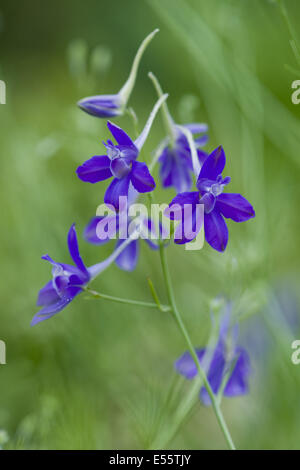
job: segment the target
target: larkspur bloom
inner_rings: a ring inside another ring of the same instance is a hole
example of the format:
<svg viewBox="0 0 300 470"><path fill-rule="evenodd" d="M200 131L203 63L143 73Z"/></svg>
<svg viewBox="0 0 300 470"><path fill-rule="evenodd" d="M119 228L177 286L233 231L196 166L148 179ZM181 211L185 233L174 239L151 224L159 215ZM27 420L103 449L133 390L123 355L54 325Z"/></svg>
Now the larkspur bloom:
<svg viewBox="0 0 300 470"><path fill-rule="evenodd" d="M207 124L201 123L197 123L187 124L182 126L175 123L170 113L166 101L162 106L162 114L165 125L167 136L161 143L158 148L158 160L160 164L160 176L163 187L174 187L178 193L188 191L191 187L192 183L192 179L191 175L195 170L199 170L208 155L201 148L207 143L208 139L207 133L208 129ZM190 132L196 148L196 157L197 161L193 161L191 150L186 134L185 129ZM162 96L163 92L159 83L154 74L151 71L148 75L152 81L157 92L158 96Z"/></svg>
<svg viewBox="0 0 300 470"><path fill-rule="evenodd" d="M160 162L160 177L164 188L173 186L178 193L188 191L192 185L193 164L191 156L190 148L185 135L182 132L179 127L173 124L175 137L173 142L168 142L162 151L158 161ZM194 140L197 148L197 154L200 164L202 165L207 157L207 153L199 148L205 145L208 139L206 132L208 128L206 124L196 123L194 124L189 124L183 125L195 136ZM197 137L196 136L200 134L204 134Z"/></svg>
<svg viewBox="0 0 300 470"><path fill-rule="evenodd" d="M147 137L158 109L167 97L167 95L163 95L156 103L142 132L136 140L132 141L125 131L111 122L107 123L109 130L117 142L116 146L110 139L104 144L107 150L107 155L95 156L85 162L77 168L77 175L83 181L91 183L96 183L107 179L113 177L113 180L107 189L104 198L105 203L114 206L116 210L119 210L119 196L128 196L129 188L131 184L140 193L152 192L155 187L155 182L146 164L142 162L138 162L137 159Z"/></svg>
<svg viewBox="0 0 300 470"><path fill-rule="evenodd" d="M67 240L69 252L74 264L72 265L55 262L49 255L42 256L42 259L49 261L52 266L52 279L40 290L37 301L37 306L43 307L34 317L31 323L33 325L50 318L65 308L78 294L82 292L84 287L110 265L122 251L122 246L105 260L99 263L87 268L84 263L80 255L79 251L75 224L73 224L69 231ZM127 245L123 245L125 250ZM124 243L130 242L130 239Z"/></svg>
<svg viewBox="0 0 300 470"><path fill-rule="evenodd" d="M91 115L101 118L109 118L121 115L124 113L128 101L134 86L140 61L143 54L147 46L159 30L156 29L146 37L140 46L134 59L128 79L118 93L92 96L84 98L77 103L81 109Z"/></svg>
<svg viewBox="0 0 300 470"><path fill-rule="evenodd" d="M251 370L249 356L247 352L244 348L237 344L237 325L230 329L230 316L225 315L221 323L220 328L218 341L214 348L210 347L204 348L196 348L195 350L200 363L206 373L210 385L214 394L217 395L220 390L224 387L222 394L228 397L232 397L247 394L249 390L248 383ZM186 351L175 363L175 370L186 378L190 380L196 377L198 373L196 365L190 353ZM200 397L202 402L206 405L211 405L211 400L205 386L200 389Z"/></svg>
<svg viewBox="0 0 300 470"><path fill-rule="evenodd" d="M139 220L129 218L126 218L125 226L118 213L106 216L97 216L91 219L91 220L85 229L84 236L85 240L96 245L101 245L108 242L118 234L123 233L124 239L119 238L116 243L115 249L119 249L128 237L129 231L133 230L132 224L134 225L134 229L141 235L130 242L124 250L119 254L115 260L115 262L120 269L127 271L133 271L137 264L139 256L140 246L140 238L144 239L150 248L154 250L158 250L159 246L158 242L155 236L156 230L153 222L150 218L142 217L138 218ZM112 226L112 230L106 232L105 227ZM103 232L107 233L107 237L103 238ZM119 226L123 224L123 228ZM162 232L162 228L160 228L160 232Z"/></svg>
<svg viewBox="0 0 300 470"><path fill-rule="evenodd" d="M221 177L225 166L226 160L224 149L220 146L211 153L205 160L202 166L196 183L197 191L180 193L172 200L165 214L172 220L178 219L178 212L180 209L182 219L184 219L184 206L187 205L192 208L192 215L196 222L197 218L197 210L201 204L204 206L204 228L206 241L216 250L221 252L225 250L228 242L228 229L224 218L229 218L237 222L242 222L255 217L255 212L251 204L242 196L236 193L223 193L224 188L230 183L230 177ZM175 243L187 243L194 239L201 228L202 224L194 222L196 228L195 232L191 238L174 238Z"/></svg>

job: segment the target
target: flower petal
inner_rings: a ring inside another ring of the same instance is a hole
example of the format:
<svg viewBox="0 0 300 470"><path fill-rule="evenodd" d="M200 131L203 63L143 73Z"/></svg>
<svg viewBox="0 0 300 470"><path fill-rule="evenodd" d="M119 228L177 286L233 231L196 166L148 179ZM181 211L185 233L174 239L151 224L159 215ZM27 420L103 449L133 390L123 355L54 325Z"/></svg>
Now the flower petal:
<svg viewBox="0 0 300 470"><path fill-rule="evenodd" d="M122 105L120 96L111 94L112 95L99 95L87 97L79 101L77 104L81 109L89 114L100 118L113 117L122 114L121 104Z"/></svg>
<svg viewBox="0 0 300 470"><path fill-rule="evenodd" d="M182 212L185 205L194 205L199 204L199 194L198 190L193 192L185 192L177 194L170 203L168 208L164 211L164 215L171 220L182 220Z"/></svg>
<svg viewBox="0 0 300 470"><path fill-rule="evenodd" d="M78 268L81 271L87 274L88 277L88 273L87 269L84 264L80 255L79 250L76 231L75 226L75 224L73 224L70 229L68 235L68 246L71 257Z"/></svg>
<svg viewBox="0 0 300 470"><path fill-rule="evenodd" d="M113 176L119 179L120 179L126 176L131 171L131 167L129 163L126 160L126 158L119 157L114 159L111 162L111 166L110 166Z"/></svg>
<svg viewBox="0 0 300 470"><path fill-rule="evenodd" d="M39 292L37 302L37 306L40 306L52 304L58 301L59 297L55 289L54 289L52 280L50 280Z"/></svg>
<svg viewBox="0 0 300 470"><path fill-rule="evenodd" d="M184 127L188 129L192 134L196 134L205 133L208 131L208 125L205 123L191 123L187 124L184 124Z"/></svg>
<svg viewBox="0 0 300 470"><path fill-rule="evenodd" d="M76 169L77 176L83 181L92 183L96 183L107 179L111 177L112 173L110 169L110 160L108 156L104 155L105 156L95 156L90 159L86 161L80 166Z"/></svg>
<svg viewBox="0 0 300 470"><path fill-rule="evenodd" d="M118 217L115 215L109 215L107 216L102 216L92 218L88 225L86 227L84 233L84 239L88 242L94 244L100 245L105 243L109 241L113 237L114 237L118 228ZM110 229L107 238L103 239L97 235L97 229L99 222L105 223Z"/></svg>
<svg viewBox="0 0 300 470"><path fill-rule="evenodd" d="M32 320L31 325L32 326L42 321L50 318L54 315L58 313L66 307L81 290L80 288L77 288L77 293L71 297L67 297L61 298L56 302L43 308L34 316Z"/></svg>
<svg viewBox="0 0 300 470"><path fill-rule="evenodd" d="M116 259L115 261L118 267L123 270L128 271L133 271L135 268L138 260L139 250L139 244L138 240L133 240L120 254ZM116 250L123 242L124 244L124 240L118 240L117 244L116 245Z"/></svg>
<svg viewBox="0 0 300 470"><path fill-rule="evenodd" d="M129 146L133 146L135 147L134 143L124 130L110 121L107 121L107 126L109 130L119 145Z"/></svg>
<svg viewBox="0 0 300 470"><path fill-rule="evenodd" d="M200 164L203 165L205 161L208 157L209 156L205 151L198 149L197 148L197 153Z"/></svg>
<svg viewBox="0 0 300 470"><path fill-rule="evenodd" d="M204 220L205 238L208 243L216 250L220 252L225 251L228 241L228 229L226 224L221 214L215 209L210 213L205 215Z"/></svg>
<svg viewBox="0 0 300 470"><path fill-rule="evenodd" d="M212 180L216 180L218 175L222 173L226 163L226 159L224 151L221 145L208 156L204 162L199 175L199 179L202 178L207 178Z"/></svg>
<svg viewBox="0 0 300 470"><path fill-rule="evenodd" d="M247 220L250 218L255 217L255 212L251 204L244 197L239 194L231 193L225 193L220 195L217 199L216 206L221 213L224 217L229 218L237 222L242 222Z"/></svg>
<svg viewBox="0 0 300 470"><path fill-rule="evenodd" d="M110 204L114 206L114 207L118 212L119 208L119 197L122 196L128 196L128 194L131 172L130 174L121 179L114 178L113 180L107 189L104 196L104 201L106 204Z"/></svg>
<svg viewBox="0 0 300 470"><path fill-rule="evenodd" d="M190 353L190 352L187 351L174 363L176 371L188 379L193 379L197 374L197 367ZM206 351L203 347L203 349L195 349L197 355L200 361L203 357Z"/></svg>
<svg viewBox="0 0 300 470"><path fill-rule="evenodd" d="M224 348L223 344L218 344L213 353L213 356L209 365L207 376L210 385L214 394L217 394L221 385L224 374L225 366L225 361ZM203 403L203 404L207 406L211 404L211 400L207 391L205 387L202 387L200 393L200 397Z"/></svg>
<svg viewBox="0 0 300 470"><path fill-rule="evenodd" d="M132 184L137 191L141 193L149 192L154 189L156 185L154 180L150 173L148 168L146 164L140 162L134 161L132 164L132 170L130 174Z"/></svg>
<svg viewBox="0 0 300 470"><path fill-rule="evenodd" d="M181 221L176 228L174 235L174 242L177 244L184 244L194 240L200 231L203 224L203 218L204 212L203 207L199 205L185 206L182 212L182 217Z"/></svg>
<svg viewBox="0 0 300 470"><path fill-rule="evenodd" d="M242 395L248 393L248 378L251 371L250 363L250 359L248 354L244 348L238 347L235 352L238 356L236 363L229 379L225 387L224 391L224 395L229 396L233 396Z"/></svg>

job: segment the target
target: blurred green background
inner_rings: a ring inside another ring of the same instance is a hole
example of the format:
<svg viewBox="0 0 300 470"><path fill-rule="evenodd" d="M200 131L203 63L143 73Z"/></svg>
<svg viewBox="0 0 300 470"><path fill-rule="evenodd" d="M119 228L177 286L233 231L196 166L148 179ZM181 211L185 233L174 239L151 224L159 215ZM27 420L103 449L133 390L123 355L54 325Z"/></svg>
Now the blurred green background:
<svg viewBox="0 0 300 470"><path fill-rule="evenodd" d="M0 78L7 83L7 105L0 105L1 159L0 183L2 224L0 235L1 285L0 338L7 343L7 365L0 365L0 427L9 437L3 448L24 449L225 448L225 444L211 409L203 407L197 400L182 420L178 418L192 385L175 376L173 362L186 348L173 321L167 314L79 297L61 313L31 329L30 322L34 313L37 291L49 280L50 268L39 257L45 253L60 261L69 262L66 237L70 224L76 221L82 255L88 265L106 258L113 248L113 244L97 247L88 245L81 237L84 227L101 203L106 185L87 185L77 179L75 172L77 166L91 156L102 152L102 141L109 136L104 122L85 114L76 107L77 100L87 95L117 92L127 76L135 52L142 39L157 26L160 30L143 57L136 86L129 104L137 111L141 127L157 98L146 72L153 70L167 93L170 110L177 122L206 121L209 126L208 152L222 143L227 156L227 173L232 177L231 192L241 192L256 208L256 218L244 224L229 223L230 238L226 253L219 254L206 245L202 251L185 251L183 247L171 245L168 250L177 299L195 345L204 345L210 333L210 300L221 294L232 301L240 318L240 339L252 358L252 371L249 396L223 400L224 413L238 449L300 448L300 367L291 363L291 342L299 337L299 229L300 107L291 103L291 84L300 74L286 67L298 68L289 43L290 36L276 3L265 0L131 0L41 1L13 2L0 0ZM113 265L93 283L94 288L107 294L151 300L146 277L154 281L162 301L166 301L158 256L143 243L137 270L126 274ZM161 119L159 115L143 152L145 162L164 136ZM295 29L300 20L300 6L297 0L287 0L286 5ZM168 203L175 193L157 188L156 199ZM134 129L128 116L115 120L130 133Z"/></svg>

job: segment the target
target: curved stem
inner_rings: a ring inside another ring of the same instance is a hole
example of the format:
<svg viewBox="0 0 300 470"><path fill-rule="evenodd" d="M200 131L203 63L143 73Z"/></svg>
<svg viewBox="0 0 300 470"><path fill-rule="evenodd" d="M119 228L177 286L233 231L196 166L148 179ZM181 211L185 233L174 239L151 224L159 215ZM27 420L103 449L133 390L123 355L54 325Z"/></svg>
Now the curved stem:
<svg viewBox="0 0 300 470"><path fill-rule="evenodd" d="M166 286L168 297L173 315L188 347L190 353L196 365L199 374L208 393L212 403L212 406L221 429L228 445L231 450L235 450L235 447L218 402L217 398L214 394L208 380L205 372L202 368L187 330L177 307L174 294L165 252L164 247L160 244L160 254L162 269Z"/></svg>
<svg viewBox="0 0 300 470"><path fill-rule="evenodd" d="M127 102L134 86L135 82L140 61L145 50L148 45L160 29L156 29L148 35L143 41L140 46L135 56L130 72L129 76L127 80L119 92L119 94L124 104Z"/></svg>
<svg viewBox="0 0 300 470"><path fill-rule="evenodd" d="M169 135L171 139L171 142L174 143L176 139L176 130L175 125L169 111L168 106L166 102L164 102L161 108L161 110L166 130ZM150 73L149 71L148 76L151 80L156 90L158 97L164 96L163 95L163 91L158 80L155 75L151 72Z"/></svg>
<svg viewBox="0 0 300 470"><path fill-rule="evenodd" d="M148 136L152 126L154 120L159 109L168 97L168 94L163 94L158 100L152 110L147 121L143 130L140 134L138 138L137 138L134 143L140 152Z"/></svg>
<svg viewBox="0 0 300 470"><path fill-rule="evenodd" d="M89 293L94 297L119 303L133 305L139 306L143 307L154 308L158 309L164 312L166 312L170 311L170 307L165 305L159 305L155 303L130 299L122 298L105 294L101 293L100 293L89 288L85 288L84 290Z"/></svg>

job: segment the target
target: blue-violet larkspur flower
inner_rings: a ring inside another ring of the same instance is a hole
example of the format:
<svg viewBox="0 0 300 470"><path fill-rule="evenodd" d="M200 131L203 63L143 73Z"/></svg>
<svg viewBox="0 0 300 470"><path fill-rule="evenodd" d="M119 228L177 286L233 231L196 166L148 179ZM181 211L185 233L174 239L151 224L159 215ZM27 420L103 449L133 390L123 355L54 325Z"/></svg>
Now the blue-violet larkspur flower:
<svg viewBox="0 0 300 470"><path fill-rule="evenodd" d="M80 108L87 113L96 117L103 118L110 118L121 115L124 113L128 101L134 86L140 61L143 54L147 46L159 30L157 28L144 39L139 48L134 59L128 79L118 93L92 96L84 98L77 103Z"/></svg>
<svg viewBox="0 0 300 470"><path fill-rule="evenodd" d="M187 191L191 188L192 182L193 165L190 148L186 137L182 132L179 127L174 124L174 132L175 138L173 143L167 142L159 158L160 166L160 176L163 187L168 187L173 186L178 193ZM189 124L183 125L194 135L204 134L197 137L194 140L197 150L197 155L201 166L207 157L207 153L199 148L205 145L208 139L207 134L207 130L208 128L206 124L197 123L193 124Z"/></svg>
<svg viewBox="0 0 300 470"><path fill-rule="evenodd" d="M185 205L190 205L194 214L196 220L196 211L200 204L204 204L204 228L206 241L216 250L221 252L225 250L228 242L228 229L224 218L229 218L237 222L242 222L255 217L255 212L252 206L244 197L239 194L233 193L223 193L224 187L230 183L230 177L222 178L222 173L226 163L226 157L223 149L221 146L216 149L207 157L202 166L196 184L198 191L180 193L172 200L165 214L172 220L178 219L178 207L181 208L183 220L184 208ZM175 243L187 243L196 237L196 232L191 239L174 238ZM177 207L173 214L172 207ZM202 224L198 224L199 231Z"/></svg>
<svg viewBox="0 0 300 470"><path fill-rule="evenodd" d="M119 210L119 197L124 196L128 196L128 190L131 183L138 193L144 193L152 191L156 187L155 182L146 164L137 160L140 151L148 135L157 111L168 95L164 95L156 103L142 132L136 140L132 141L125 131L111 122L107 123L109 130L117 142L116 146L110 139L104 144L107 150L107 155L95 156L85 162L77 168L77 175L83 181L91 183L96 183L107 179L113 177L113 180L107 189L104 198L104 203L113 205L116 210Z"/></svg>
<svg viewBox="0 0 300 470"><path fill-rule="evenodd" d="M210 385L214 394L217 395L220 390L224 396L231 397L248 394L248 384L249 376L251 371L249 355L245 349L237 344L237 324L231 331L231 335L229 335L228 317L221 323L218 341L215 347L197 348L195 350L201 365L205 371ZM198 373L196 365L189 352L185 352L175 363L175 370L187 379L193 379ZM200 398L205 405L210 405L211 401L208 393L204 386L200 391Z"/></svg>
<svg viewBox="0 0 300 470"><path fill-rule="evenodd" d="M52 265L52 278L39 292L37 302L37 306L43 307L32 319L31 325L34 325L42 321L50 318L62 310L81 292L86 285L108 267L127 246L127 244L131 242L130 238L124 242L123 246L114 251L106 260L87 268L84 263L80 255L78 245L77 236L74 223L69 230L67 242L70 255L75 265L64 264L56 262L48 255L42 256L42 259L49 261Z"/></svg>

